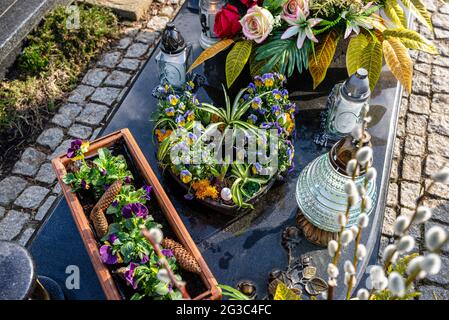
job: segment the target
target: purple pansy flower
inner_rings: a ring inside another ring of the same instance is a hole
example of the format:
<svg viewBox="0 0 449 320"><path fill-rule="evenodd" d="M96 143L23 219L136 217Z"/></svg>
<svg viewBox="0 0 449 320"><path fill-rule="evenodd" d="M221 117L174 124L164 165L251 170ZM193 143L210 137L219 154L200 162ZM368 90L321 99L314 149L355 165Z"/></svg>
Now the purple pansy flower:
<svg viewBox="0 0 449 320"><path fill-rule="evenodd" d="M109 245L104 245L99 248L100 256L100 257L103 263L110 265L115 264L118 262L118 258L117 255L113 254L112 253L112 247Z"/></svg>
<svg viewBox="0 0 449 320"><path fill-rule="evenodd" d="M104 186L104 190L107 191L109 189L110 185L109 184L105 184Z"/></svg>
<svg viewBox="0 0 449 320"><path fill-rule="evenodd" d="M114 200L111 205L114 207L117 207L119 204L120 203L116 200Z"/></svg>
<svg viewBox="0 0 449 320"><path fill-rule="evenodd" d="M82 142L82 140L78 139L77 139L73 141L72 140L70 148L68 149L67 156L69 158L74 158L76 155L77 151L81 148Z"/></svg>
<svg viewBox="0 0 449 320"><path fill-rule="evenodd" d="M147 255L145 255L141 258L140 263L143 264L144 264L148 262L149 260L149 256Z"/></svg>
<svg viewBox="0 0 449 320"><path fill-rule="evenodd" d="M260 126L260 128L264 129L268 129L272 127L272 123L266 122L262 122Z"/></svg>
<svg viewBox="0 0 449 320"><path fill-rule="evenodd" d="M132 217L134 213L135 217L140 217L145 219L148 215L148 211L147 207L140 203L132 203L125 205L122 209L122 213L123 217L127 219Z"/></svg>
<svg viewBox="0 0 449 320"><path fill-rule="evenodd" d="M162 249L161 251L164 256L168 258L170 258L174 256L173 251L169 249Z"/></svg>
<svg viewBox="0 0 449 320"><path fill-rule="evenodd" d="M148 185L144 185L143 188L146 194L145 194L144 198L149 201L151 200L151 194L153 187Z"/></svg>
<svg viewBox="0 0 449 320"><path fill-rule="evenodd" d="M83 189L87 190L89 187L85 180L83 178L80 183L80 187Z"/></svg>
<svg viewBox="0 0 449 320"><path fill-rule="evenodd" d="M108 238L108 242L113 245L116 240L118 240L118 237L114 234L110 234Z"/></svg>
<svg viewBox="0 0 449 320"><path fill-rule="evenodd" d="M135 269L137 266L138 265L132 262L131 262L127 271L126 270L124 274L126 281L134 288L132 289L137 289L137 284L134 279L134 273Z"/></svg>
<svg viewBox="0 0 449 320"><path fill-rule="evenodd" d="M188 193L184 195L184 198L187 200L193 200L194 199L194 195L190 193Z"/></svg>
<svg viewBox="0 0 449 320"><path fill-rule="evenodd" d="M102 169L101 171L101 175L104 176L108 175L107 174L107 170L106 169Z"/></svg>
<svg viewBox="0 0 449 320"><path fill-rule="evenodd" d="M127 184L131 184L132 180L133 179L129 176L127 176L124 178L124 182Z"/></svg>

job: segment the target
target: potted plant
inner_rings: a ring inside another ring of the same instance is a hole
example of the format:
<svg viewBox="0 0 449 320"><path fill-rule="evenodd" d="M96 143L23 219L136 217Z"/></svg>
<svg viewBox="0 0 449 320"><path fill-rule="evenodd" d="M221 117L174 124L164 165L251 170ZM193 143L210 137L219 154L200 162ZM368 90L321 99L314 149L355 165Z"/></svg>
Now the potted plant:
<svg viewBox="0 0 449 320"><path fill-rule="evenodd" d="M141 299L145 298L160 299L180 299L184 294L165 280L163 268L169 268L178 281L185 281L188 294L196 299L219 299L221 294L216 281L169 199L128 129L123 129L99 139L90 144L79 140L73 141L67 153L54 159L52 163L78 229L107 299ZM142 233L142 228L150 230L158 240L157 249ZM162 236L162 228L166 237Z"/></svg>
<svg viewBox="0 0 449 320"><path fill-rule="evenodd" d="M240 91L232 102L224 88L225 105L221 108L208 103L200 103L192 91L194 84L190 82L181 94L176 93L169 85L162 85L158 89L160 101L154 133L158 143L157 157L162 168L170 173L187 190L186 199L195 198L206 205L224 213L236 214L245 209L251 209L256 201L272 186L276 179L282 178L293 166L294 147L292 141L295 129L295 122L294 118L295 104L290 102L287 90L283 88L285 77L277 73L270 73L255 77L248 86ZM263 158L266 153L270 153L270 158Z"/></svg>
<svg viewBox="0 0 449 320"><path fill-rule="evenodd" d="M213 32L222 40L204 51L191 66L191 70L224 50L228 50L225 67L226 81L229 89L248 63L252 75L276 70L290 77L296 71L301 73L308 69L315 89L325 78L327 71L332 62L338 46L344 40L349 40L346 50L346 65L349 76L359 68L368 69L371 91L375 87L380 75L383 58L397 80L410 92L413 68L413 64L407 49L412 49L434 54L438 52L432 43L415 31L408 28L405 8L424 25L431 30L433 29L429 12L421 0L381 0L377 1L355 0L230 0L216 15Z"/></svg>

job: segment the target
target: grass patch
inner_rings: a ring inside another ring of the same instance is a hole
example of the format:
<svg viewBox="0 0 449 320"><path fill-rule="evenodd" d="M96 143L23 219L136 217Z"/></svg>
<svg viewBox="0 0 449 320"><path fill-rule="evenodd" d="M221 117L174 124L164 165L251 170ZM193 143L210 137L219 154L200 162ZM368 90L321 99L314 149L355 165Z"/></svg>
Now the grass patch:
<svg viewBox="0 0 449 320"><path fill-rule="evenodd" d="M10 143L18 138L32 134L33 129L40 129L43 124L44 115L52 112L63 94L75 86L80 75L93 57L97 55L118 33L118 25L116 16L109 9L79 4L80 18L80 29L67 29L66 24L69 17L65 6L58 7L46 16L37 29L27 37L25 47L17 61L14 75L0 84L0 147L8 142Z"/></svg>

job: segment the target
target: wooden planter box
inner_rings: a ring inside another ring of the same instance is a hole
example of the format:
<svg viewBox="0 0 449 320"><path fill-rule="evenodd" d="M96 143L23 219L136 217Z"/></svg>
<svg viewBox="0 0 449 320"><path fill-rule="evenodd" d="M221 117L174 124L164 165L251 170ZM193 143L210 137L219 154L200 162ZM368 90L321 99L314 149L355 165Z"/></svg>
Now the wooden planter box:
<svg viewBox="0 0 449 320"><path fill-rule="evenodd" d="M204 299L210 299L215 300L221 298L221 291L217 286L217 282L203 258L201 254L153 171L141 151L132 135L128 129L123 129L96 140L90 144L89 151L85 154L86 158L97 155L97 150L104 147L109 148L119 144L123 144L133 161L135 168L147 185L151 185L153 188L154 196L176 240L182 244L195 258L200 266L202 271L200 275L202 286L206 288L204 292L196 295L195 300ZM101 261L99 251L99 242L94 234L93 227L84 211L77 194L72 192L70 186L65 184L62 179L66 173L66 167L71 161L64 154L52 160L52 165L56 173L63 192L71 211L73 217L87 251L106 297L108 300L115 300L124 299L108 267ZM187 289L190 287L187 282Z"/></svg>

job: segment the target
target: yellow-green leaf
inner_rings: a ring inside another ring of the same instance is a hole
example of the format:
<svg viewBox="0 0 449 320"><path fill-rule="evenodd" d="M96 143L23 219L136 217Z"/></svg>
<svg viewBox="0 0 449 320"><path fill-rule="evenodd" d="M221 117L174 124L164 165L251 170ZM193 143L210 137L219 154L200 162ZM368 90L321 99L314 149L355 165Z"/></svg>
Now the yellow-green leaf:
<svg viewBox="0 0 449 320"><path fill-rule="evenodd" d="M235 42L231 39L225 39L220 41L208 48L203 51L189 68L188 72L192 71L194 69L205 61L213 57L220 52L226 49Z"/></svg>
<svg viewBox="0 0 449 320"><path fill-rule="evenodd" d="M427 11L426 6L420 1L422 0L401 0L401 1L404 5L405 6L410 9L410 10L413 14L419 21L425 25L432 31L433 31L433 27L432 25L430 13Z"/></svg>
<svg viewBox="0 0 449 320"><path fill-rule="evenodd" d="M395 38L389 38L391 39L384 40L382 44L384 56L386 63L394 75L401 83L405 87L408 92L411 92L413 65L412 61L408 53L407 49L401 41Z"/></svg>
<svg viewBox="0 0 449 320"><path fill-rule="evenodd" d="M364 68L368 71L368 75L370 86L371 91L373 91L376 84L380 76L381 71L382 67L382 44L376 39L374 37L362 51L361 56L360 67Z"/></svg>
<svg viewBox="0 0 449 320"><path fill-rule="evenodd" d="M348 45L346 56L346 64L348 75L352 75L361 65L361 58L363 49L368 45L369 41L363 33L360 33L359 35L351 39Z"/></svg>
<svg viewBox="0 0 449 320"><path fill-rule="evenodd" d="M400 27L407 27L407 21L404 12L402 8L399 4L397 0L387 0L383 9L388 18L397 26Z"/></svg>
<svg viewBox="0 0 449 320"><path fill-rule="evenodd" d="M227 56L225 69L227 85L229 89L242 71L248 60L251 54L253 41L246 40L237 42Z"/></svg>
<svg viewBox="0 0 449 320"><path fill-rule="evenodd" d="M267 64L268 60L269 59L257 60L255 54L254 54L250 56L249 63L251 77L254 77L262 74L262 71L265 65ZM275 65L271 71L274 72L278 72L279 70L279 66L277 65Z"/></svg>
<svg viewBox="0 0 449 320"><path fill-rule="evenodd" d="M301 297L294 292L286 286L283 282L279 282L279 283L276 288L276 291L274 296L274 300L301 300Z"/></svg>
<svg viewBox="0 0 449 320"><path fill-rule="evenodd" d="M324 36L315 46L315 50L309 54L309 70L311 75L313 79L313 87L314 89L322 82L326 75L329 66L334 56L336 49L339 37L338 33L334 30L332 30Z"/></svg>
<svg viewBox="0 0 449 320"><path fill-rule="evenodd" d="M433 44L418 33L416 31L402 28L397 28L393 29L388 29L383 32L383 36L387 39L392 38L396 38L400 40L406 47L410 49L414 49L424 51L433 54L438 54L438 50L436 48Z"/></svg>

